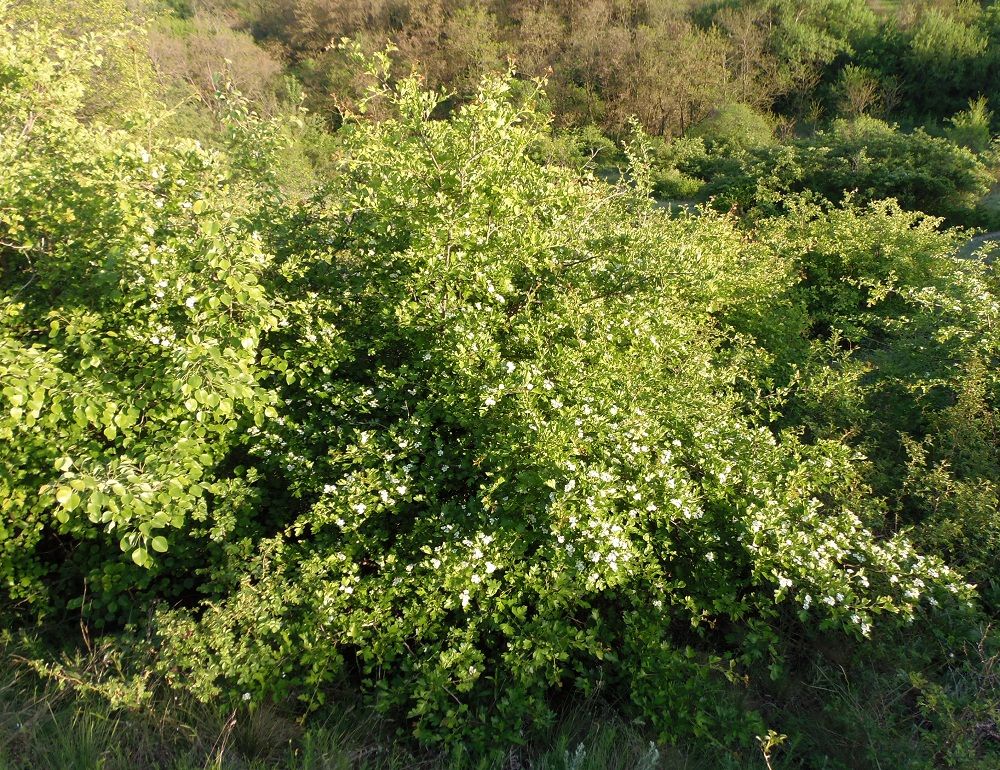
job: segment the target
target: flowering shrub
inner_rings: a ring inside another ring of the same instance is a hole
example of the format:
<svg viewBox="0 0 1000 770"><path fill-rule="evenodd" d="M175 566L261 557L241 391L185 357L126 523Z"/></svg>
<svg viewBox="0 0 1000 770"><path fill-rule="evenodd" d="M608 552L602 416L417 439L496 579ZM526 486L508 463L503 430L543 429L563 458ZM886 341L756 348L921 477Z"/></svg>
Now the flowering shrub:
<svg viewBox="0 0 1000 770"><path fill-rule="evenodd" d="M429 119L437 100L407 80L394 96L398 118L349 126L342 175L276 241L286 293L311 299L302 315L267 339L269 348L287 351L280 418L252 431L249 467L282 495L262 494L260 504L284 529L256 544L242 582L196 617L185 611L160 613L166 667L208 696L224 685L256 695L297 692L311 704L323 698L323 683L357 675L382 706L409 714L421 739L516 740L525 726L547 721L557 691L615 686L664 734L706 732L739 714L739 666L763 658L776 666L786 624L808 623L865 637L882 615L914 616L922 602L967 598L968 590L939 560L919 555L903 537L877 537L882 511L853 467L859 458L835 439L805 445L792 431L775 435L736 385L782 356L758 344L772 313L799 320L801 307L787 295L794 263L746 241L730 221L713 214L675 221L651 210L644 190L608 187L526 159L538 130L532 111L509 105L505 80L495 80L449 122Z"/></svg>
<svg viewBox="0 0 1000 770"><path fill-rule="evenodd" d="M476 98L445 122L430 118L440 99L411 78L381 95L394 118L345 124L339 173L306 205L283 202L266 169L271 131L248 116L230 157L191 145L143 147L128 135L75 120L73 73L44 68L44 41L27 50L1 39L4 180L0 182L2 273L0 546L4 598L32 601L38 613L86 598L89 617L115 622L133 604L162 602L151 621L164 676L204 697L299 697L307 708L320 704L338 681L357 682L379 707L407 717L419 739L484 744L516 740L550 718L561 693L611 690L666 738L688 733L746 739L760 726L740 687L748 670L780 671L783 650L806 624L865 640L878 622L910 621L930 606L971 600L971 590L947 566L886 526L884 501L873 493L856 448L834 432L813 436L771 414L781 406L779 378L810 361L811 294L800 286L801 252L788 247L790 230L754 240L717 213L672 219L651 207L643 147L632 148L634 187L614 186L529 159L544 126L532 107L511 101L509 78L487 80ZM39 117L34 101L51 97L57 106Z"/></svg>
<svg viewBox="0 0 1000 770"><path fill-rule="evenodd" d="M223 491L213 470L227 457L248 421L263 422L277 398L260 387L259 337L279 319L259 280L271 261L245 212L247 189L230 185L231 172L222 156L185 141L171 147L147 147L131 135L78 120L88 72L102 61L97 46L61 47L61 58L49 53L60 39L36 29L0 38L0 160L7 171L0 182L0 225L3 254L0 308L0 459L0 579L10 599L58 604L82 590L85 579L112 616L129 608L122 591L149 584L154 555L170 549L170 532L202 526L216 514L209 497ZM120 564L115 552L123 552L135 568Z"/></svg>

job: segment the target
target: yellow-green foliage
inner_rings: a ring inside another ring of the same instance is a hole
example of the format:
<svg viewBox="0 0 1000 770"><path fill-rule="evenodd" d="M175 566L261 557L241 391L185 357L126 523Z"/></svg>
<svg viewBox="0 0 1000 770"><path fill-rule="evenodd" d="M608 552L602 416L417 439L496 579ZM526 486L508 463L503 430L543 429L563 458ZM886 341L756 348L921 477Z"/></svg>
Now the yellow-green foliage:
<svg viewBox="0 0 1000 770"><path fill-rule="evenodd" d="M87 96L80 106L82 114L120 123L129 119L142 119L152 108L155 94L153 70L148 55L145 35L126 0L60 0L56 3L45 0L1 0L0 5L0 21L26 33L33 25L79 40L93 39L100 47L100 63L88 73Z"/></svg>
<svg viewBox="0 0 1000 770"><path fill-rule="evenodd" d="M892 202L822 207L788 198L781 218L759 221L755 232L713 211L673 218L652 206L652 150L640 135L628 148L628 181L615 186L530 156L549 131L531 96L505 76L489 77L449 119L436 119L443 98L412 76L379 90L383 120L346 116L334 173L303 202L282 194L282 145L293 132L280 120L263 120L233 91L220 94L225 152L114 128L82 112L100 60L96 48L47 29L3 27L0 36L0 404L0 609L13 625L78 611L122 648L142 629L142 662L168 685L229 704L286 698L312 710L344 683L406 723L417 739L483 749L522 741L554 720L556 704L570 693L606 693L663 741L688 736L746 746L766 730L745 689L779 677L820 633L861 657L879 637L914 622L948 638L964 634L978 595L948 560L977 569L995 563L994 541L967 561L969 500L996 483L995 384L983 375L997 365L996 287L981 267L955 258L955 238ZM375 57L372 80L385 83L390 59Z"/></svg>

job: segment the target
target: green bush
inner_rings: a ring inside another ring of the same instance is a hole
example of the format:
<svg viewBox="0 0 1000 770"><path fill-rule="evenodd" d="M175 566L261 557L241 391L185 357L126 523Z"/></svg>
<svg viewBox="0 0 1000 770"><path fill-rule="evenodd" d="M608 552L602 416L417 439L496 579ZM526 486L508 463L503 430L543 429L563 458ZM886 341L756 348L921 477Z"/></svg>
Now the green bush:
<svg viewBox="0 0 1000 770"><path fill-rule="evenodd" d="M691 136L703 138L706 142L712 145L720 144L729 148L744 148L771 145L775 142L775 124L773 118L759 112L748 105L738 103L722 105L709 116L693 127L689 132Z"/></svg>
<svg viewBox="0 0 1000 770"><path fill-rule="evenodd" d="M953 259L953 237L893 204L825 210L787 202L788 216L750 233L717 213L669 218L651 206L654 150L639 140L628 147L629 183L612 186L529 156L545 135L546 119L503 78L485 79L476 96L446 120L435 119L441 98L410 77L380 91L383 120L347 116L339 136L336 172L306 201L283 196L280 158L287 124L259 119L236 94L224 93L226 152L116 130L78 115L98 54L51 33L1 31L0 40L0 337L0 608L25 626L78 609L83 620L103 624L170 686L226 702L294 698L308 711L345 683L409 725L417 739L481 749L525 741L574 693L606 693L657 736L749 745L765 725L745 685L778 677L812 631L866 648L874 635L913 621L950 628L975 596L941 553L974 570L991 568L992 552L964 562L970 501L995 475L989 428L996 402L996 298L984 272ZM843 143L865 136L905 143L881 124L864 124ZM894 517L910 498L933 501L916 509L910 533ZM671 150L705 159L696 139ZM385 83L389 61L383 54L371 75ZM944 440L976 431L975 447ZM924 451L930 435L944 454Z"/></svg>
<svg viewBox="0 0 1000 770"><path fill-rule="evenodd" d="M986 97L981 97L977 99L970 99L968 109L956 113L950 120L951 125L946 129L946 135L955 143L979 153L985 152L989 148L991 140L991 126L992 112L988 109Z"/></svg>
<svg viewBox="0 0 1000 770"><path fill-rule="evenodd" d="M784 199L799 193L812 193L833 202L842 202L848 194L857 202L894 198L905 208L945 217L955 224L976 224L978 202L989 191L993 178L984 158L944 138L932 136L920 129L908 133L874 118L863 117L852 121L837 120L829 131L783 145L737 149L720 146L676 163L682 173L707 181L702 194L715 197L720 207L771 213L784 210Z"/></svg>
<svg viewBox="0 0 1000 770"><path fill-rule="evenodd" d="M85 582L110 617L128 610L127 590L149 586L157 573L143 568L176 558L154 556L169 549L169 532L211 530L212 497L224 491L216 471L250 422L263 420L276 398L259 387L260 337L280 318L260 283L270 261L247 214L263 203L248 182L239 182L223 157L188 142L147 148L131 135L98 124L84 125L77 117L91 70L101 57L85 45L71 48L52 34L36 31L0 38L0 112L3 116L0 156L7 170L0 184L0 223L3 255L0 356L2 390L0 504L0 573L8 598L62 607ZM266 155L264 135L239 141Z"/></svg>
<svg viewBox="0 0 1000 770"><path fill-rule="evenodd" d="M923 112L947 115L960 108L971 94L978 94L983 85L990 83L990 36L988 31L975 24L933 8L923 14L910 36L904 62L908 85L908 95L914 107Z"/></svg>
<svg viewBox="0 0 1000 770"><path fill-rule="evenodd" d="M261 520L283 522L274 536L231 548L231 560L209 569L222 594L196 612L163 610L157 617L164 673L207 697L246 691L252 699L296 694L308 704L321 703L329 683L357 677L380 707L409 717L420 740L492 745L549 722L559 693L613 687L664 737L692 734L746 740L759 723L735 686L742 666L763 660L780 670L781 635L802 621L864 637L881 615L913 616L923 595L937 603L965 590L939 561L916 554L902 537L877 538L882 512L854 472L853 451L832 438L811 446L755 423L733 381L767 369L772 359L753 339L771 333L768 315L777 307L800 319L786 294L790 265L748 246L732 224L717 217L669 220L650 211L641 166L630 175L640 188L609 188L525 157L537 136L532 111L509 105L504 80L492 81L449 122L428 119L438 100L407 79L394 96L399 119L351 123L345 142L345 173L275 242L289 294L316 302L265 341L270 349L288 351L288 375L271 382L283 400L279 418L250 431L243 478L258 491L251 502Z"/></svg>
<svg viewBox="0 0 1000 770"><path fill-rule="evenodd" d="M681 137L668 142L658 138L651 138L652 160L651 166L652 176L652 192L660 199L674 200L692 199L699 195L706 184L703 180L680 169L700 168L699 163L705 161L708 152L703 138Z"/></svg>
<svg viewBox="0 0 1000 770"><path fill-rule="evenodd" d="M825 366L818 369L819 379L806 378L786 414L802 421L817 437L853 435L851 442L866 458L864 476L884 501L896 526L912 526L911 537L925 550L940 554L989 591L991 604L996 597L991 584L1000 565L1000 535L995 514L1000 475L1000 446L996 425L1000 392L989 374L1000 362L994 280L983 266L956 256L959 236L937 232L937 221L900 211L896 205L877 204L862 216L855 210L815 210L809 217L780 220L777 226L791 243L809 243L801 262L805 280L801 286L819 346L835 340L840 351L835 384Z"/></svg>

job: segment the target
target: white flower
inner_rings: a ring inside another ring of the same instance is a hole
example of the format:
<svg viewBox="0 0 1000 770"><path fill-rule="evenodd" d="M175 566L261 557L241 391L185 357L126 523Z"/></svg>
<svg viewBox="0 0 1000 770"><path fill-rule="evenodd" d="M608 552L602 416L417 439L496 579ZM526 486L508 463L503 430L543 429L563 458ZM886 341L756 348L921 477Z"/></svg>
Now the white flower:
<svg viewBox="0 0 1000 770"><path fill-rule="evenodd" d="M490 406L494 406L496 403L495 399L492 397L488 397L484 402L485 406L490 407Z"/></svg>
<svg viewBox="0 0 1000 770"><path fill-rule="evenodd" d="M481 583L482 578L477 574L473 574L471 577L471 581L473 584L477 584Z"/></svg>
<svg viewBox="0 0 1000 770"><path fill-rule="evenodd" d="M242 695L242 700L246 702L250 700L251 696L249 692L244 692Z"/></svg>
<svg viewBox="0 0 1000 770"><path fill-rule="evenodd" d="M195 296L189 296L185 301L185 305L189 308L193 308L197 301Z"/></svg>
<svg viewBox="0 0 1000 770"><path fill-rule="evenodd" d="M359 515L364 513L366 509L366 505L363 503L358 503L353 506L354 509Z"/></svg>
<svg viewBox="0 0 1000 770"><path fill-rule="evenodd" d="M487 574L491 574L497 569L496 565L491 562L487 561L485 567Z"/></svg>
<svg viewBox="0 0 1000 770"><path fill-rule="evenodd" d="M508 361L507 363L506 361L506 368L508 373L513 373L516 367L515 363L513 362Z"/></svg>
<svg viewBox="0 0 1000 770"><path fill-rule="evenodd" d="M467 608L469 604L470 600L470 594L468 590L463 590L460 595L461 603L463 608Z"/></svg>

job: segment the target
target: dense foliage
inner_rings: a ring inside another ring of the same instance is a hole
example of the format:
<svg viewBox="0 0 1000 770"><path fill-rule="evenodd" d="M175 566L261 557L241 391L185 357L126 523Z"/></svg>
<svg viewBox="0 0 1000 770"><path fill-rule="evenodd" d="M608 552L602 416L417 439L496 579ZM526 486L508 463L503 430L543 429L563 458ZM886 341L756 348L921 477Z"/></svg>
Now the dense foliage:
<svg viewBox="0 0 1000 770"><path fill-rule="evenodd" d="M895 198L904 208L944 216L954 223L975 224L978 204L994 182L986 159L941 137L933 137L920 128L907 134L877 119L864 117L851 121L837 121L828 130L784 144L749 142L741 134L732 137L718 130L707 142L701 138L680 139L662 149L658 173L662 178L660 194L686 197L685 192L713 199L719 207L770 214L780 209L789 197L807 191L835 203L850 195L856 202ZM695 179L702 184L685 190L684 185ZM983 223L1000 227L1000 221Z"/></svg>
<svg viewBox="0 0 1000 770"><path fill-rule="evenodd" d="M704 137L657 148L640 130L623 148L628 169L618 185L539 156L557 145L539 86L504 75L488 77L451 109L416 76L393 78L390 54L376 54L358 78L375 86L355 105L378 119L345 110L336 137L318 136L299 108L271 104L264 118L231 88L214 91L212 145L162 135L160 106L123 115L89 106L107 75L100 36L73 43L63 33L18 19L0 34L0 384L0 610L11 629L56 628L72 615L142 671L132 682L143 696L149 678L215 703L294 701L306 713L346 686L394 717L422 742L492 749L528 740L579 693L610 698L663 742L689 738L743 747L785 715L768 690L834 645L849 665L871 661L914 680L923 720L943 723L928 742L952 761L986 761L997 752L955 713L996 725L1000 687L969 651L994 649L979 628L998 612L1000 443L997 431L998 297L993 269L957 253L965 237L912 207L960 216L983 184L976 154L944 140L864 118L783 148L768 141L766 120L740 134L737 120L716 120L717 155ZM677 178L698 183L696 165L712 158L742 180L725 188L753 219L706 208L674 217L651 199L668 153ZM760 181L778 153L799 170ZM868 198L841 193L863 178Z"/></svg>
<svg viewBox="0 0 1000 770"><path fill-rule="evenodd" d="M984 97L995 107L1000 101L1000 14L995 3L945 1L902 3L896 13L878 13L864 0L745 0L737 3L678 0L555 0L543 3L520 0L415 2L411 0L276 0L266 3L227 0L223 4L248 31L287 61L313 92L316 108L337 110L345 101L363 94L363 80L330 42L349 35L378 50L388 38L399 48L394 60L400 74L417 64L432 84L454 90L459 101L472 95L482 74L504 68L511 57L525 76L550 76L549 102L562 125L597 123L612 133L620 133L635 115L649 133L676 136L724 105L738 103L806 122L864 113L940 123L965 107L970 98ZM187 12L195 16L221 6L187 0Z"/></svg>

